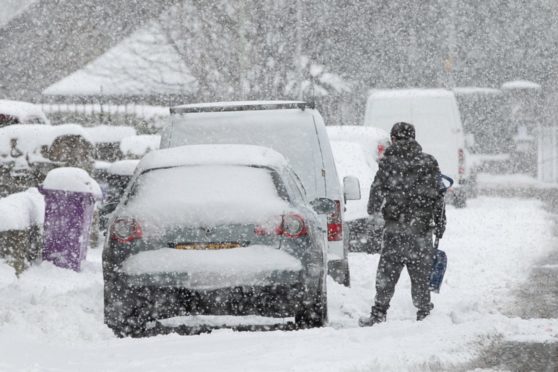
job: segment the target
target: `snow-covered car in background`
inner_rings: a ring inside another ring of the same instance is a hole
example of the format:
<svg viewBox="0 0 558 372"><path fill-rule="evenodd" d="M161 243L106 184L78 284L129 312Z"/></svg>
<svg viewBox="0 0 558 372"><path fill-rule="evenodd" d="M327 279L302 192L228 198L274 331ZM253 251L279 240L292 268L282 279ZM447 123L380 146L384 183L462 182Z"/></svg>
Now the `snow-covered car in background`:
<svg viewBox="0 0 558 372"><path fill-rule="evenodd" d="M0 128L10 125L17 124L51 124L40 106L27 102L8 100L0 100Z"/></svg>
<svg viewBox="0 0 558 372"><path fill-rule="evenodd" d="M285 157L299 176L309 199L328 198L336 201L337 207L333 213L323 219L324 228L327 228L328 252L328 270L333 278L346 286L350 286L350 274L348 258L348 227L344 217L345 201L360 197L349 191L356 191L351 185L358 181L354 178L346 177L343 185L339 180L324 121L319 112L307 103L296 101L252 101L250 102L224 102L184 105L171 108L170 122L161 132L161 148L166 148L189 144L244 144L265 146L273 149Z"/></svg>
<svg viewBox="0 0 558 372"><path fill-rule="evenodd" d="M36 187L45 177L49 170L59 166L68 166L79 167L90 172L93 167L94 149L84 128L78 125L72 124L59 125L55 126L39 124L18 124L0 128L0 186L0 194L6 194L24 190L30 187Z"/></svg>
<svg viewBox="0 0 558 372"><path fill-rule="evenodd" d="M389 134L384 130L377 128L358 126L328 126L327 129L340 179L348 175L353 175L359 179L362 196L360 200L346 201L346 211L345 215L349 228L349 247L351 251L361 251L373 253L380 251L383 225L381 221L372 220L367 212L370 186L378 169L378 162L386 148L390 145Z"/></svg>
<svg viewBox="0 0 558 372"><path fill-rule="evenodd" d="M148 322L181 315L209 314L260 315L285 318L294 316L298 326L321 326L327 322L326 270L326 242L318 214L331 213L335 208L334 200L321 198L308 202L300 181L283 156L269 148L241 145L192 145L151 152L141 160L132 181L109 223L109 233L103 253L105 323L119 336L142 333Z"/></svg>

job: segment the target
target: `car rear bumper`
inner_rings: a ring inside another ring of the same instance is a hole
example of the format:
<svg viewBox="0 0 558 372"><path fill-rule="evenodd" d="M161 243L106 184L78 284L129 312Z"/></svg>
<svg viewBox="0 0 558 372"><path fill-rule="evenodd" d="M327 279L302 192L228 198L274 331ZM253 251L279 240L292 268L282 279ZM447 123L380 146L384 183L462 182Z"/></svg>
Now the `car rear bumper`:
<svg viewBox="0 0 558 372"><path fill-rule="evenodd" d="M119 309L107 308L107 312L116 311L124 315L128 309L143 313L144 318L156 320L177 316L192 315L255 315L277 317L290 317L296 314L308 293L312 293L303 283L281 284L257 286L243 286L206 290L195 290L181 287L159 286L138 286L136 281L122 278L113 295L118 296L120 300Z"/></svg>

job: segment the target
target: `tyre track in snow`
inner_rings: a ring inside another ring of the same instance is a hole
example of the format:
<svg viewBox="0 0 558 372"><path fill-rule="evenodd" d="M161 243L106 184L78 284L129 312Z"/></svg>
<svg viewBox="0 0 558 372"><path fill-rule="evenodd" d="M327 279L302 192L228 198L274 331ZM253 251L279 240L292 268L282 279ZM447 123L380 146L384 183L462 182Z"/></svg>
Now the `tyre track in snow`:
<svg viewBox="0 0 558 372"><path fill-rule="evenodd" d="M558 319L558 245L551 253L532 268L528 281L514 291L514 298L509 310L504 313L511 318L516 317L523 319ZM479 358L468 368L495 368L513 371L530 371L553 372L558 371L558 342L504 341L495 343L481 354ZM558 237L558 207L550 207L554 215L554 235Z"/></svg>

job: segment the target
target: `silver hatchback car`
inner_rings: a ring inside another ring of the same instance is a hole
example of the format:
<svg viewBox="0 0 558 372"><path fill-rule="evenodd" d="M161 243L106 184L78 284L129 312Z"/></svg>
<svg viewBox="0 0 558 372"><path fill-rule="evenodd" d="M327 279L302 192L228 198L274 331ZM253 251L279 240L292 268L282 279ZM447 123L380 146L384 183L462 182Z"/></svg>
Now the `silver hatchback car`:
<svg viewBox="0 0 558 372"><path fill-rule="evenodd" d="M105 323L119 336L142 334L148 322L183 315L259 315L285 318L294 316L298 327L322 326L327 322L326 261L327 242L318 215L330 213L337 207L333 200L320 198L308 203L300 182L283 156L269 148L246 145L192 145L151 152L141 161L120 203L110 221L103 257Z"/></svg>

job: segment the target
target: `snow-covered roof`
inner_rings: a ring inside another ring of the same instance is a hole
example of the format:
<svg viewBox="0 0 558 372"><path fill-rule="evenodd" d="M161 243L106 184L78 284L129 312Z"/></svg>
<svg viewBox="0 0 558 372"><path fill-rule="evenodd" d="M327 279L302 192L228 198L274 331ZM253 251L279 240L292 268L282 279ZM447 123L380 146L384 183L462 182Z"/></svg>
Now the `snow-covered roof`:
<svg viewBox="0 0 558 372"><path fill-rule="evenodd" d="M163 30L154 22L149 25L137 31L117 45L81 69L60 80L43 91L44 95L134 95L157 94L178 94L191 93L197 90L196 82L182 58L168 42Z"/></svg>
<svg viewBox="0 0 558 372"><path fill-rule="evenodd" d="M113 163L106 169L109 174L120 176L132 176L136 168L140 161L141 160L120 160L122 161L117 161Z"/></svg>
<svg viewBox="0 0 558 372"><path fill-rule="evenodd" d="M499 89L494 88L478 87L457 87L452 89L454 93L462 95L475 94L490 94L499 95L504 93Z"/></svg>
<svg viewBox="0 0 558 372"><path fill-rule="evenodd" d="M430 89L424 88L413 88L411 89L371 89L369 92L369 96L373 96L376 98L385 98L404 97L415 96L444 97L448 97L453 96L453 92L445 89L435 88Z"/></svg>
<svg viewBox="0 0 558 372"><path fill-rule="evenodd" d="M29 6L34 2L38 0L2 0L1 3L2 7L2 11L0 13L0 27L6 24L25 10Z"/></svg>
<svg viewBox="0 0 558 372"><path fill-rule="evenodd" d="M49 123L48 119L42 110L40 106L27 102L20 101L6 100L0 100L0 114L5 114L17 117L20 123L24 124L31 123L31 122L36 123L36 120L30 120L38 118L44 123Z"/></svg>
<svg viewBox="0 0 558 372"><path fill-rule="evenodd" d="M274 168L280 168L287 165L286 159L280 154L272 149L260 146L246 145L190 145L154 151L147 154L141 161L138 167L142 172L146 170L167 167L172 167L188 165L251 165L266 166Z"/></svg>
<svg viewBox="0 0 558 372"><path fill-rule="evenodd" d="M510 81L503 84L502 85L502 89L541 89L541 86L538 84L530 81L524 80L517 80L513 81Z"/></svg>
<svg viewBox="0 0 558 372"><path fill-rule="evenodd" d="M171 113L205 112L222 111L260 110L285 109L297 109L309 107L308 103L301 101L232 101L230 102L218 102L204 103L188 104L177 106L171 108Z"/></svg>

